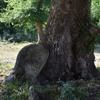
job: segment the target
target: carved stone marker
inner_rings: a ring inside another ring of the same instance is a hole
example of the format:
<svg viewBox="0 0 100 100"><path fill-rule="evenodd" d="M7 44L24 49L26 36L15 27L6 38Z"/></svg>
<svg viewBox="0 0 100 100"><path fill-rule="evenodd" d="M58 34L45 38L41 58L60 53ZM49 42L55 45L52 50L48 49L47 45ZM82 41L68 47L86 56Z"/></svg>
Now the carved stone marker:
<svg viewBox="0 0 100 100"><path fill-rule="evenodd" d="M13 72L14 73L12 73L5 79L5 83L10 82L11 82L17 79L18 80L22 80L20 79L25 80L26 80L30 83L34 82L34 81L39 74L46 62L49 55L49 54L48 50L43 47L42 45L38 44L33 44L26 46L20 50L19 54L18 54L17 58Z"/></svg>

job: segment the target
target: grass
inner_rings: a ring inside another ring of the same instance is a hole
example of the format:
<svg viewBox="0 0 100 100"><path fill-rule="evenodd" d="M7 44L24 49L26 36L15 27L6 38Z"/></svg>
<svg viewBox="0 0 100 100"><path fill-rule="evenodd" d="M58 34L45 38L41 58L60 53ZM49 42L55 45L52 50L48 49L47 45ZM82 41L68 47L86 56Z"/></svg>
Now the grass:
<svg viewBox="0 0 100 100"><path fill-rule="evenodd" d="M26 84L24 84L17 82L15 83L11 83L6 85L3 89L3 91L5 91L4 95L2 96L2 100L9 100L7 99L12 100L28 100L28 88L29 88L28 84L24 83Z"/></svg>
<svg viewBox="0 0 100 100"><path fill-rule="evenodd" d="M2 100L28 100L29 90L29 86L30 88L29 84L25 83L21 83L17 82L15 83L11 83L6 85L3 89L4 93L5 92L2 97ZM49 85L46 87L41 86L37 85L34 86L34 87L38 94L39 94L40 100L42 99L43 100L57 100L58 96L59 98L60 92L60 91L57 86L53 85L49 86Z"/></svg>
<svg viewBox="0 0 100 100"><path fill-rule="evenodd" d="M62 82L62 85L61 86L57 85L51 85L43 86L35 85L34 87L37 92L39 96L40 100L100 100L100 81L98 80L93 79L91 80L85 81L81 79L80 80L72 81ZM12 83L8 84L3 88L4 94L2 96L2 100L28 100L29 91L29 87L31 87L26 83L22 83L24 84L17 82L16 83Z"/></svg>
<svg viewBox="0 0 100 100"><path fill-rule="evenodd" d="M93 79L91 80L85 81L81 79L82 80L71 81L64 83L62 89L61 90L61 94L59 100L100 100L100 81L98 80Z"/></svg>

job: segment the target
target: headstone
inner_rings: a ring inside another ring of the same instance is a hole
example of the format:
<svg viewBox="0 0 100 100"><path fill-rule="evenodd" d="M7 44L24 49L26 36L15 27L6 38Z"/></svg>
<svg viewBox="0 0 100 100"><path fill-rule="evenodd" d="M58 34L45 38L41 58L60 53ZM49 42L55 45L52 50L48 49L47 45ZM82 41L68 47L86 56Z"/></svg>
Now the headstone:
<svg viewBox="0 0 100 100"><path fill-rule="evenodd" d="M39 74L46 62L48 58L49 54L48 50L43 47L42 45L38 44L33 44L26 46L20 50L19 54L18 54L17 58L13 72L14 72L13 74L11 73L5 80L6 84L8 82L12 82L14 77L14 81L16 77L17 80L20 80L24 78L24 80L26 80L30 83L34 82L34 81Z"/></svg>

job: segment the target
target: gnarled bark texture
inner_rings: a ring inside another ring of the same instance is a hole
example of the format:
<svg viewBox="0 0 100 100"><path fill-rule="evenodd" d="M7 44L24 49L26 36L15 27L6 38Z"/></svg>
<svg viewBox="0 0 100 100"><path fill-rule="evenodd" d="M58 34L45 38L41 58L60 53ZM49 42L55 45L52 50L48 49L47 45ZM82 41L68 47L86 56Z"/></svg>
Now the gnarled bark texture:
<svg viewBox="0 0 100 100"><path fill-rule="evenodd" d="M46 81L50 82L54 82L58 80L67 80L72 79L87 78L98 77L98 73L95 67L94 63L93 46L93 41L92 43L93 37L89 32L90 17L91 13L90 10L91 4L91 0L52 0L51 3L51 9L50 14L46 28L41 38L41 43L44 47L48 48L49 52L49 57L47 62L40 74L38 78L40 81L40 83L42 83Z"/></svg>

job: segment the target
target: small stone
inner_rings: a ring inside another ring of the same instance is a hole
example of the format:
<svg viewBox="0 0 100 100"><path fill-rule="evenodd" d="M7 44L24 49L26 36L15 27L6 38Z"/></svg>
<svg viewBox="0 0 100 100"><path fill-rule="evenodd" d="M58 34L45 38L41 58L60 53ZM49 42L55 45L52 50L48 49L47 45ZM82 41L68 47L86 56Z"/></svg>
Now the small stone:
<svg viewBox="0 0 100 100"><path fill-rule="evenodd" d="M37 93L34 87L32 85L29 89L29 100L39 100L38 94Z"/></svg>

